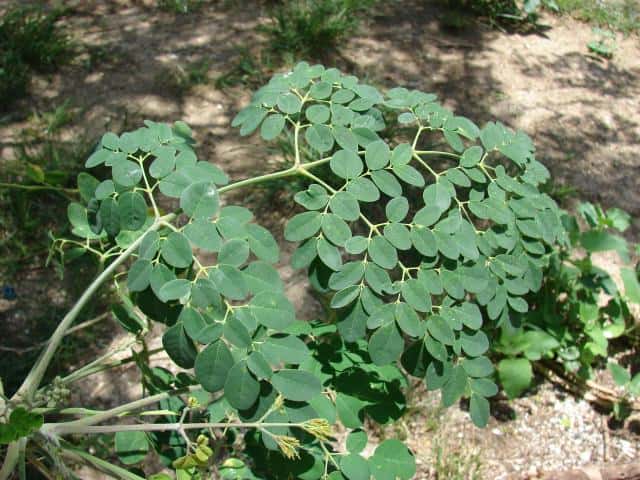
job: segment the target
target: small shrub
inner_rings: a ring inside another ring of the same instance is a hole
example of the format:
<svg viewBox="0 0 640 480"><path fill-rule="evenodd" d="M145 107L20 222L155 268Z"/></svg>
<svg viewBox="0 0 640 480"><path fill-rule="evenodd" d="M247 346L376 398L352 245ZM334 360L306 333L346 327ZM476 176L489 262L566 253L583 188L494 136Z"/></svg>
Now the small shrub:
<svg viewBox="0 0 640 480"><path fill-rule="evenodd" d="M271 14L271 24L263 27L269 38L269 43L268 47L272 52L285 57L289 60L302 57L317 58L322 58L336 46L340 40L354 34L360 22L360 14L374 4L374 0L284 0L281 4L275 7Z"/></svg>
<svg viewBox="0 0 640 480"><path fill-rule="evenodd" d="M596 38L587 44L588 49L595 54L605 58L611 58L616 50L615 33L598 28L594 28L593 32Z"/></svg>
<svg viewBox="0 0 640 480"><path fill-rule="evenodd" d="M72 50L71 42L66 34L56 23L62 13L60 10L45 14L39 9L32 7L13 6L7 10L0 21L0 98L4 102L9 102L26 93L31 72L47 73L52 71L69 60Z"/></svg>
<svg viewBox="0 0 640 480"><path fill-rule="evenodd" d="M617 252L623 260L628 261L629 249L625 239L615 233L625 231L630 223L629 215L618 209L603 210L589 203L583 203L579 209L580 220L567 214L563 215L563 222L568 233L567 242L551 255L549 266L545 272L541 290L530 297L531 311L520 319L521 326L514 330L503 329L495 346L496 352L505 356L498 366L499 376L509 396L517 396L529 387L533 380L533 363L542 360L560 364L562 369L584 381L592 378L594 368L602 365L611 353L611 342L622 339L638 328L630 312L629 303L640 304L640 288L636 271L628 266L621 271L625 291L620 291L609 273L593 263L591 257L593 253L608 251ZM581 229L580 223L587 224Z"/></svg>
<svg viewBox="0 0 640 480"><path fill-rule="evenodd" d="M205 0L158 0L157 4L160 9L166 11L174 13L183 14L190 13L196 11L201 7Z"/></svg>
<svg viewBox="0 0 640 480"><path fill-rule="evenodd" d="M626 34L629 34L640 30L640 4L635 0L611 0L607 1L593 0L556 0L560 12L569 14L581 20L586 21L600 27L620 31Z"/></svg>
<svg viewBox="0 0 640 480"><path fill-rule="evenodd" d="M477 16L485 18L494 26L513 26L517 27L536 26L539 8L543 6L556 11L558 7L554 0L444 0L445 5L451 10L444 15L445 26L460 27L465 25L465 16Z"/></svg>
<svg viewBox="0 0 640 480"><path fill-rule="evenodd" d="M92 148L91 141L85 138L77 138L72 141L62 141L61 136L61 129L72 121L74 113L68 101L49 111L34 115L30 122L30 127L23 130L20 135L20 142L15 148L16 158L4 160L3 169L0 175L0 225L3 233L0 237L0 267L10 271L24 266L24 259L35 252L46 253L49 240L47 229L62 228L57 220L64 209L69 199L76 191L72 184L86 156Z"/></svg>

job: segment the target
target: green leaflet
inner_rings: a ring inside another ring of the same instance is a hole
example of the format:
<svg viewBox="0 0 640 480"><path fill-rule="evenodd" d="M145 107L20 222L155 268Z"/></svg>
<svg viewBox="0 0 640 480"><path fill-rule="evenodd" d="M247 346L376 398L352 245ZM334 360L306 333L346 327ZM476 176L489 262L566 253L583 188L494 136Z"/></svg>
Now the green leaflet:
<svg viewBox="0 0 640 480"><path fill-rule="evenodd" d="M241 410L246 409L252 406L258 397L260 389L259 383L254 377L248 368L246 361L239 361L229 369L224 386L224 391L226 399L232 407Z"/></svg>
<svg viewBox="0 0 640 480"><path fill-rule="evenodd" d="M318 378L310 373L303 370L283 369L275 373L271 379L273 385L286 399L297 401L308 401L320 393L322 386Z"/></svg>

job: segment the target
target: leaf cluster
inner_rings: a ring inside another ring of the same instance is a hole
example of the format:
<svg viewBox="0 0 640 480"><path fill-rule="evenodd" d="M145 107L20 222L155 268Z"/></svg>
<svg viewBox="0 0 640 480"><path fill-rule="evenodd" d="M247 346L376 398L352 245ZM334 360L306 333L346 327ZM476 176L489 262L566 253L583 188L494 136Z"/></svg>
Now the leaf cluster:
<svg viewBox="0 0 640 480"><path fill-rule="evenodd" d="M232 121L243 136L258 132L265 141L292 138L294 163L287 169L232 183L218 167L197 158L190 128L181 121L171 125L146 121L145 127L119 135L106 133L86 163L103 180L83 172L77 180L82 201L69 205L68 216L76 239L58 240L59 251L95 254L109 271L126 264L114 277L121 302L113 306L114 317L142 348L131 355L142 374L145 391L162 396L154 425L117 433L115 446L123 464L137 466L151 450L188 479L215 472L209 449L228 451L242 460L222 468L231 479L239 471L272 478L412 478L416 462L406 446L394 439L381 443L369 459L361 454L367 441L361 430L368 420L383 424L399 419L405 409L406 374L424 380L429 390L441 390L444 407L470 397L470 418L480 427L489 421L489 399L498 391L490 351L495 332L511 332L527 322L528 296L538 291L556 243L568 240L556 203L538 188L550 175L537 158L530 138L493 121L482 127L442 106L432 94L401 88L381 91L335 69L302 62L289 72L275 75ZM329 313L314 323L299 321L275 265L280 259L279 247L272 234L256 222L247 207L226 204L224 194L233 189L296 176L308 180L293 197L299 207L284 227L284 238L298 245L290 264L308 272L311 285L328 297ZM155 323L163 327L162 347L174 364L172 370L153 366L144 338ZM337 451L332 429L339 424L350 430L346 452ZM246 449L236 453L240 434ZM62 432L78 424L60 424ZM217 427L226 434L211 435ZM181 396L187 389L194 399Z"/></svg>
<svg viewBox="0 0 640 480"><path fill-rule="evenodd" d="M602 252L615 252L625 261L629 261L629 248L624 238L617 233L625 231L630 226L630 216L616 207L606 211L589 203L582 203L578 209L578 217L565 214L562 219L568 234L566 243L554 252L544 273L543 287L530 299L537 307L527 315L527 322L515 331L503 331L495 345L496 352L506 357L499 362L499 377L509 396L516 396L529 387L533 380L532 362L543 360L559 362L567 372L575 373L584 381L592 377L594 368L611 355L611 344L617 339L623 339L635 326L629 303L640 304L640 285L637 271L628 267L620 269L625 291L620 290L609 272L593 263L592 254ZM578 250L586 251L586 256L577 254Z"/></svg>

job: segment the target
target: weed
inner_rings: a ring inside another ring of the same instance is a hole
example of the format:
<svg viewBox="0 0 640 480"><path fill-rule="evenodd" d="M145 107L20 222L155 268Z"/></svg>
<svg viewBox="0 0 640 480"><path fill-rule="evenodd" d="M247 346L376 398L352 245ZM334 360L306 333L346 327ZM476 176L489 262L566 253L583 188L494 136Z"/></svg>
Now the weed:
<svg viewBox="0 0 640 480"><path fill-rule="evenodd" d="M267 52L261 52L257 55L253 55L247 48L241 47L239 51L238 59L229 70L216 78L215 83L215 87L219 89L223 89L235 86L241 84L254 89L266 82L267 78L265 72L273 67L272 55Z"/></svg>
<svg viewBox="0 0 640 480"><path fill-rule="evenodd" d="M443 2L448 9L441 20L445 27L460 29L467 26L473 17L486 18L492 26L500 27L504 26L522 28L536 27L538 20L538 12L540 5L556 11L558 8L554 0L532 1L508 0L444 0Z"/></svg>
<svg viewBox="0 0 640 480"><path fill-rule="evenodd" d="M613 0L604 2L599 0L557 0L558 7L560 12L569 14L581 20L603 27L629 34L640 30L640 4L635 0Z"/></svg>
<svg viewBox="0 0 640 480"><path fill-rule="evenodd" d="M608 58L612 58L616 48L615 37L615 33L608 30L604 30L596 27L592 30L596 38L587 44L587 48L592 52L601 57Z"/></svg>
<svg viewBox="0 0 640 480"><path fill-rule="evenodd" d="M178 64L169 66L161 71L156 77L156 81L163 89L167 89L176 95L182 95L186 93L193 87L200 84L207 84L209 80L208 74L211 63L207 60L199 60L189 63L184 67Z"/></svg>
<svg viewBox="0 0 640 480"><path fill-rule="evenodd" d="M158 0L157 4L160 9L166 11L181 14L185 14L194 12L202 6L204 0Z"/></svg>
<svg viewBox="0 0 640 480"><path fill-rule="evenodd" d="M275 8L271 14L272 21L270 25L263 27L269 38L269 49L283 58L289 63L296 57L302 57L318 59L325 57L342 39L353 35L360 22L360 14L366 11L374 4L374 0L290 0L283 3Z"/></svg>
<svg viewBox="0 0 640 480"><path fill-rule="evenodd" d="M0 20L0 78L0 100L7 103L26 94L31 73L35 71L43 73L51 72L69 60L73 49L69 37L56 23L64 11L58 10L45 14L39 9L34 7L14 6L7 11Z"/></svg>
<svg viewBox="0 0 640 480"><path fill-rule="evenodd" d="M433 449L434 463L433 462L434 478L437 480L481 480L482 476L480 472L481 460L479 453L476 451L459 451L451 447L451 445L446 445L439 441L434 443Z"/></svg>
<svg viewBox="0 0 640 480"><path fill-rule="evenodd" d="M74 113L70 106L71 102L67 101L50 111L34 115L31 120L31 126L21 131L21 140L16 148L14 160L4 160L0 186L0 226L3 233L0 237L1 267L15 271L24 265L24 260L40 253L46 253L48 240L47 229L57 227L52 221L54 212L63 212L67 201L73 195L74 189L67 188L91 148L91 143L86 139L70 142L61 141L60 131L74 119Z"/></svg>

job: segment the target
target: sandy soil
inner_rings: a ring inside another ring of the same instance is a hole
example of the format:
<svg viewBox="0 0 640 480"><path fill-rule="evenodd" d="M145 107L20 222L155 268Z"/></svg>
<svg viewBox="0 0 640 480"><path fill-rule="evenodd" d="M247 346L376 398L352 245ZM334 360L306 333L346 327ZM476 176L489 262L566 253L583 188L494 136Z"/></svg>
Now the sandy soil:
<svg viewBox="0 0 640 480"><path fill-rule="evenodd" d="M333 64L385 87L400 85L436 93L445 104L481 123L495 118L529 133L539 148L539 157L551 170L558 185L577 189L582 198L624 208L636 218L628 236L637 240L640 230L640 162L637 151L640 140L640 45L637 37L617 38L617 49L612 61L587 55L586 43L592 39L591 27L566 18L543 17L550 29L534 34L507 34L482 28L458 35L441 31L432 2L416 1L386 2L360 33L330 58ZM250 95L242 86L218 91L212 81L238 59L240 45L256 45L255 26L266 19L261 5L253 2L208 3L195 14L180 16L156 10L151 2L77 0L65 2L74 8L66 21L77 40L86 46L79 59L56 75L35 79L32 97L20 102L9 114L11 121L0 126L0 156L11 159L20 130L29 124L24 112L47 110L69 98L79 114L65 135L96 138L106 130L134 129L144 118L169 121L181 118L191 125L199 142L199 156L219 165L236 180L248 172L269 171L274 158L257 139L242 139L228 124ZM415 391L411 414L400 424L379 434L404 436L415 452L419 463L419 478L526 478L541 471L595 463L628 461L638 457L639 439L627 430L611 430L605 418L585 402L567 396L545 384L534 394L512 402L495 401L490 427L480 431L471 425L463 407L440 411L436 395ZM120 369L84 385L85 398L107 405L139 394L134 370ZM285 266L292 247L286 245L282 271L291 297L300 308L300 318L314 318L320 308L307 291L304 275ZM171 80L174 71L201 60L209 61L208 84L177 92ZM283 215L264 206L257 197L258 219L281 238ZM27 315L29 306L20 299L4 316ZM99 343L119 343L120 337Z"/></svg>

